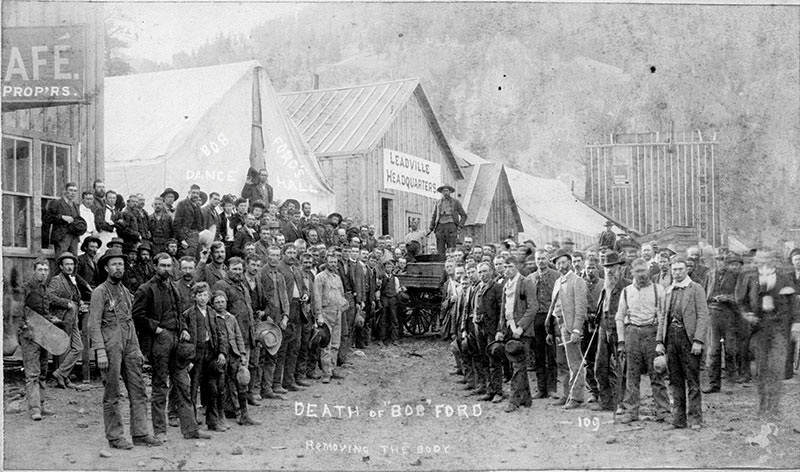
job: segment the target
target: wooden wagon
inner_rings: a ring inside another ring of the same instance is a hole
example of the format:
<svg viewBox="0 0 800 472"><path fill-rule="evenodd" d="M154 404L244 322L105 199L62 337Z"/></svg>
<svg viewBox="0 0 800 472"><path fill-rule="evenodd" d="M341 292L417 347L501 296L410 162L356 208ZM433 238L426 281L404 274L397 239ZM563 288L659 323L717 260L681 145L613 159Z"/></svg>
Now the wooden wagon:
<svg viewBox="0 0 800 472"><path fill-rule="evenodd" d="M445 255L434 254L417 256L416 261L407 263L405 274L396 274L402 286L406 288L408 299L400 308L402 315L402 323L408 333L415 335L422 335L429 331L433 322L439 314L442 299L441 290L441 284L444 271Z"/></svg>

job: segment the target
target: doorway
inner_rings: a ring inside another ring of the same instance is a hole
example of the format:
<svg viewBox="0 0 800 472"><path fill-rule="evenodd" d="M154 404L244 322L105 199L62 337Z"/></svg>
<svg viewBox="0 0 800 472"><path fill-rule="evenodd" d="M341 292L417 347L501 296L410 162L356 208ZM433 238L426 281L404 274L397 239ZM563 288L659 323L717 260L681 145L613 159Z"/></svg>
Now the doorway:
<svg viewBox="0 0 800 472"><path fill-rule="evenodd" d="M381 225L382 235L392 235L393 207L393 203L392 199L386 198L381 198Z"/></svg>

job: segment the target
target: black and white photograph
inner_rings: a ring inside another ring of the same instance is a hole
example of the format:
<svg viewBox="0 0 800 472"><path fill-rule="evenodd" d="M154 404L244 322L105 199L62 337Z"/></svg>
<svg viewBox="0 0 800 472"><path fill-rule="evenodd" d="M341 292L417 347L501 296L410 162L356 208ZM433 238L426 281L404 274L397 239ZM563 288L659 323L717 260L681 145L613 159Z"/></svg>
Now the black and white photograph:
<svg viewBox="0 0 800 472"><path fill-rule="evenodd" d="M786 1L740 3L706 2L271 1L263 0L3 0L0 9L1 194L3 299L2 470L226 470L351 471L790 469L800 468L800 2Z"/></svg>

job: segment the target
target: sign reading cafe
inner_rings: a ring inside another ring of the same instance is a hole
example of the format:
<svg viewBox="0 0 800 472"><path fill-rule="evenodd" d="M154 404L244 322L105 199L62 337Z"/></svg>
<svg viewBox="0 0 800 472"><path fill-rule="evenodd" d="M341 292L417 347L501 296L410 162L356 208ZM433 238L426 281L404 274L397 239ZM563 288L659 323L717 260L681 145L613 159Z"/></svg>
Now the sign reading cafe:
<svg viewBox="0 0 800 472"><path fill-rule="evenodd" d="M392 189L404 191L436 199L437 195L436 189L441 185L442 177L440 164L407 154L392 150L384 149L383 184L384 189Z"/></svg>
<svg viewBox="0 0 800 472"><path fill-rule="evenodd" d="M85 35L83 26L61 26L57 27L11 27L2 29L2 99L4 103L72 104L86 100L85 79Z"/></svg>

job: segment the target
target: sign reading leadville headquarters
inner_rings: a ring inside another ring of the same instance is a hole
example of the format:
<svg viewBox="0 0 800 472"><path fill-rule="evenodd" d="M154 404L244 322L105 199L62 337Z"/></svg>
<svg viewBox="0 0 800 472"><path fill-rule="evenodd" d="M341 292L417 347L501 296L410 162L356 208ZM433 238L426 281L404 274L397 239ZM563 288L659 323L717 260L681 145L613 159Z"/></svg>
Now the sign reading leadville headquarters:
<svg viewBox="0 0 800 472"><path fill-rule="evenodd" d="M61 26L57 27L11 27L2 29L2 99L5 104L19 103L68 104L82 102L87 99L85 87L85 35L83 26Z"/></svg>
<svg viewBox="0 0 800 472"><path fill-rule="evenodd" d="M442 177L440 164L393 150L384 149L383 184L385 189L392 189L404 191L432 198L437 198L437 188L441 185Z"/></svg>

